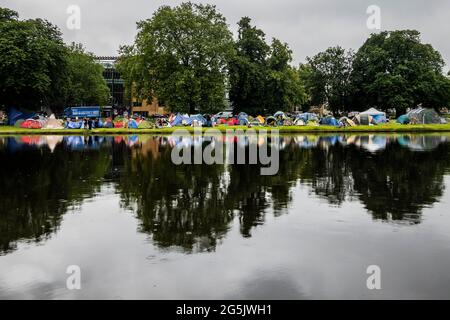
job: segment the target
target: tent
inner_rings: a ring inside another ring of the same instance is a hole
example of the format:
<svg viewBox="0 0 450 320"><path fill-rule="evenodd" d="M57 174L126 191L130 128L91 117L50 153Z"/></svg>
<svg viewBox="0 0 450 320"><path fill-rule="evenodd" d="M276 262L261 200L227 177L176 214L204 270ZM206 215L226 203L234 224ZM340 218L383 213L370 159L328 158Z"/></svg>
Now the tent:
<svg viewBox="0 0 450 320"><path fill-rule="evenodd" d="M332 126L338 126L340 125L337 119L336 119L332 116L325 116L327 117L323 117L319 122L319 124L323 125Z"/></svg>
<svg viewBox="0 0 450 320"><path fill-rule="evenodd" d="M303 119L299 118L298 118L294 120L294 125L299 126L305 126L306 124L306 123Z"/></svg>
<svg viewBox="0 0 450 320"><path fill-rule="evenodd" d="M63 123L63 121L56 118L54 114L52 114L47 121L43 127L43 128L48 129L62 129L64 128Z"/></svg>
<svg viewBox="0 0 450 320"><path fill-rule="evenodd" d="M229 118L226 123L229 126L239 125L239 120L233 117L231 118Z"/></svg>
<svg viewBox="0 0 450 320"><path fill-rule="evenodd" d="M266 118L266 125L272 126L276 126L277 124L276 118L272 116L270 116Z"/></svg>
<svg viewBox="0 0 450 320"><path fill-rule="evenodd" d="M148 129L153 128L153 127L152 123L146 120L141 120L138 126L139 129Z"/></svg>
<svg viewBox="0 0 450 320"><path fill-rule="evenodd" d="M249 125L250 123L248 115L244 112L240 112L237 118L237 119L239 123L239 125Z"/></svg>
<svg viewBox="0 0 450 320"><path fill-rule="evenodd" d="M26 113L21 111L13 107L8 109L8 125L15 125L18 120L25 120L34 117L35 113Z"/></svg>
<svg viewBox="0 0 450 320"><path fill-rule="evenodd" d="M303 114L298 114L296 117L296 119L300 119L303 120L304 123L306 123L311 120L316 121L318 121L319 120L316 114L312 113L301 113Z"/></svg>
<svg viewBox="0 0 450 320"><path fill-rule="evenodd" d="M255 118L262 124L266 123L265 122L264 116L263 118L261 115L259 115Z"/></svg>
<svg viewBox="0 0 450 320"><path fill-rule="evenodd" d="M198 125L202 126L206 125L207 120L200 114L196 114L198 115L191 115L187 120L186 118L185 124L191 126Z"/></svg>
<svg viewBox="0 0 450 320"><path fill-rule="evenodd" d="M273 116L278 119L280 118L281 119L285 119L287 118L284 112L280 111L277 111Z"/></svg>
<svg viewBox="0 0 450 320"><path fill-rule="evenodd" d="M401 115L396 121L397 123L402 124L408 124L410 123L410 119L409 119L408 115L404 114L406 115Z"/></svg>
<svg viewBox="0 0 450 320"><path fill-rule="evenodd" d="M31 119L27 119L22 123L20 127L22 128L35 129L40 129L42 128L42 124L39 120Z"/></svg>
<svg viewBox="0 0 450 320"><path fill-rule="evenodd" d="M385 123L387 122L386 113L378 110L374 108L371 108L363 112L359 113L359 116L363 115L367 115L372 117L373 120L376 124Z"/></svg>
<svg viewBox="0 0 450 320"><path fill-rule="evenodd" d="M128 128L133 129L138 129L138 124L136 120L134 119L130 119L128 122Z"/></svg>
<svg viewBox="0 0 450 320"><path fill-rule="evenodd" d="M367 114L359 113L361 114L356 115L353 119L354 123L355 123L358 125L369 125L373 123L373 118L371 115Z"/></svg>
<svg viewBox="0 0 450 320"><path fill-rule="evenodd" d="M186 117L179 113L177 113L177 114L172 120L170 123L172 126L182 126L189 118L190 117Z"/></svg>
<svg viewBox="0 0 450 320"><path fill-rule="evenodd" d="M344 126L355 126L356 124L350 119L346 117L343 117L339 119L339 122Z"/></svg>
<svg viewBox="0 0 450 320"><path fill-rule="evenodd" d="M442 123L441 119L435 110L432 109L418 108L407 113L407 115L410 121L410 123L415 124L438 124Z"/></svg>

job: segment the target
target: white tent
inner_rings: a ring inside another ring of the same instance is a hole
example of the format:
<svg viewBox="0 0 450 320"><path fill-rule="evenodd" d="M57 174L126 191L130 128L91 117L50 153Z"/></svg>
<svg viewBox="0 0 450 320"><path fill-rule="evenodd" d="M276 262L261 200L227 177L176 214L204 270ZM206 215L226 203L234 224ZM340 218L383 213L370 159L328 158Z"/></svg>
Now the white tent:
<svg viewBox="0 0 450 320"><path fill-rule="evenodd" d="M365 111L360 113L364 115L364 114L368 115L373 116L381 115L386 116L386 113L378 110L374 108L371 108Z"/></svg>

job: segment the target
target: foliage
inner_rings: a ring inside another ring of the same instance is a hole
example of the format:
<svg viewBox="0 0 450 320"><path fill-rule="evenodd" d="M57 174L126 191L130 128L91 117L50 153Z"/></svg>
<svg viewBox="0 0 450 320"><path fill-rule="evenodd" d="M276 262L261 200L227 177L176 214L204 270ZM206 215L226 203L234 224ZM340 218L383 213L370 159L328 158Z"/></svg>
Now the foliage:
<svg viewBox="0 0 450 320"><path fill-rule="evenodd" d="M86 53L82 45L77 45L72 43L68 50L68 72L67 87L64 106L91 105L105 105L108 101L110 93L108 87L102 74L104 68L96 62L93 55L89 53Z"/></svg>
<svg viewBox="0 0 450 320"><path fill-rule="evenodd" d="M227 70L227 62L233 51L232 38L224 17L216 11L215 7L210 5L193 4L189 2L175 7L163 6L158 9L150 19L138 23L138 33L133 47L123 47L121 51L122 55L119 68L128 85L136 84L136 92L140 98L150 98L155 95L173 110L193 113L197 112L206 113L222 109L225 103L225 82Z"/></svg>
<svg viewBox="0 0 450 320"><path fill-rule="evenodd" d="M16 12L8 9L0 8L0 102L7 107L12 106L25 108L31 110L39 110L43 107L49 107L54 111L59 111L66 106L88 104L100 105L106 103L109 95L109 90L102 75L102 67L95 63L93 55L85 53L81 45L72 44L69 48L63 43L59 29L47 21L39 19L31 20L19 20Z"/></svg>
<svg viewBox="0 0 450 320"><path fill-rule="evenodd" d="M443 74L444 63L440 53L430 45L421 43L419 32L414 30L404 30L400 31L387 31L372 35L356 53L353 68L352 81L355 88L354 95L358 108L376 107L382 110L386 110L391 108L396 109L397 114L404 113L407 108L414 108L419 105L437 109L446 106L450 103L450 82Z"/></svg>
<svg viewBox="0 0 450 320"><path fill-rule="evenodd" d="M301 104L305 97L304 90L297 72L290 65L292 58L292 53L287 44L282 42L277 39L273 39L271 46L267 45L264 32L251 25L251 18L244 17L238 22L239 34L235 45L236 49L236 54L230 62L230 99L236 112L244 111L250 114L257 114L272 113L278 110L288 111Z"/></svg>
<svg viewBox="0 0 450 320"><path fill-rule="evenodd" d="M350 77L352 69L353 54L352 50L347 52L342 48L338 46L336 47L331 47L311 58L307 57L307 63L300 66L300 78L304 81L309 100L309 104L318 106L326 104L333 113L341 111L349 110L348 105L351 92L351 84Z"/></svg>
<svg viewBox="0 0 450 320"><path fill-rule="evenodd" d="M19 21L17 13L7 9L1 9L0 20L0 101L7 106L27 107L31 109L38 109L43 105L52 106L63 90L67 64L66 57L66 48L62 40L60 32L57 27L45 20L37 19Z"/></svg>

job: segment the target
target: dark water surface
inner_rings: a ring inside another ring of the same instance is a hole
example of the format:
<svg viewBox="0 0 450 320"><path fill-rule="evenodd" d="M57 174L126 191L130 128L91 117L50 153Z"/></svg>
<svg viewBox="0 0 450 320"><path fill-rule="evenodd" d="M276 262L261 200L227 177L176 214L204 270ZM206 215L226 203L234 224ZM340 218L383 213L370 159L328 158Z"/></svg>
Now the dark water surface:
<svg viewBox="0 0 450 320"><path fill-rule="evenodd" d="M171 148L178 143L191 144L189 137L133 136L104 137L40 136L0 137L0 298L127 299L275 299L358 298L378 299L407 298L450 298L450 135L386 135L342 136L297 135L281 137L279 174L261 177L258 165L174 165L171 160ZM81 267L82 290L66 289L67 268L70 264ZM368 290L366 268L377 264L381 269L381 290Z"/></svg>

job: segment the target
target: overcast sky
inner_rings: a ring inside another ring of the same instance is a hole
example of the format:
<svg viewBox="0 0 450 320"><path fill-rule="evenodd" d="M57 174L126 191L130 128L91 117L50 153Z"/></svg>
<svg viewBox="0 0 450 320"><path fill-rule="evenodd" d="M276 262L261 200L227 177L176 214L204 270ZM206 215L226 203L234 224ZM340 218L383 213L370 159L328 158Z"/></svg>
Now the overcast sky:
<svg viewBox="0 0 450 320"><path fill-rule="evenodd" d="M198 2L215 4L220 12L225 16L232 31L236 33L236 24L242 15L252 17L254 23L266 33L267 39L275 37L290 44L294 54L294 63L303 62L306 56L311 56L331 46L340 45L346 48L358 49L370 33L377 31L367 29L366 22L369 16L366 12L369 5L377 5L381 10L381 30L387 30L412 28L421 31L423 42L430 43L441 53L446 63L450 63L450 0L344 0L338 1L326 0L211 0ZM132 43L136 33L136 21L147 19L161 5L176 5L183 1L167 0L22 0L1 0L0 5L18 11L21 18L29 18L42 17L59 26L67 43L74 41L83 43L87 49L97 55L116 55L119 45ZM69 5L78 5L81 11L81 28L77 30L69 30L66 25L69 16L66 12Z"/></svg>

